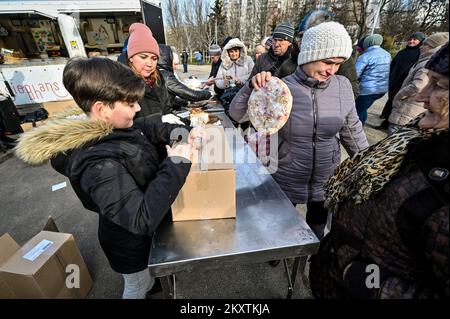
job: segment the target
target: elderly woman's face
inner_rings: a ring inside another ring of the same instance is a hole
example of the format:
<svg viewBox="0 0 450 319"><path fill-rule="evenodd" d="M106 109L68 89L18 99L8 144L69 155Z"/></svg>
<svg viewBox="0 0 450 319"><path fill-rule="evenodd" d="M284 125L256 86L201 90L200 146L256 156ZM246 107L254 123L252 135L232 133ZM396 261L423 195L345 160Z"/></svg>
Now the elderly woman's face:
<svg viewBox="0 0 450 319"><path fill-rule="evenodd" d="M301 66L305 73L310 77L320 82L324 82L326 81L337 72L340 66L345 60L344 58L337 57L339 58L331 58L318 61L311 62Z"/></svg>
<svg viewBox="0 0 450 319"><path fill-rule="evenodd" d="M426 110L425 116L419 123L419 127L424 128L449 128L449 78L433 71L429 71L428 76L429 82L417 95L415 99L419 102L423 102Z"/></svg>

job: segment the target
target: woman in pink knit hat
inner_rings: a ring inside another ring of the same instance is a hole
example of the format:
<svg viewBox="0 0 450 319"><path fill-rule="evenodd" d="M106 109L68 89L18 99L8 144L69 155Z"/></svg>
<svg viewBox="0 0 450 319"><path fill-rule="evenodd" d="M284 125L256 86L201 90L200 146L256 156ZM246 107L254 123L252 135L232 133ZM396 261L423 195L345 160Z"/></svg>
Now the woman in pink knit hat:
<svg viewBox="0 0 450 319"><path fill-rule="evenodd" d="M141 117L152 117L157 121L161 121L176 124L183 124L177 116L171 114L172 107L166 85L162 76L157 67L157 63L160 56L159 45L153 36L151 31L145 24L139 23L134 23L130 26L129 33L128 45L126 53L127 60L122 62L128 65L133 71L137 75L142 78L146 85L144 98L139 103L141 107L141 111L136 114L136 118Z"/></svg>

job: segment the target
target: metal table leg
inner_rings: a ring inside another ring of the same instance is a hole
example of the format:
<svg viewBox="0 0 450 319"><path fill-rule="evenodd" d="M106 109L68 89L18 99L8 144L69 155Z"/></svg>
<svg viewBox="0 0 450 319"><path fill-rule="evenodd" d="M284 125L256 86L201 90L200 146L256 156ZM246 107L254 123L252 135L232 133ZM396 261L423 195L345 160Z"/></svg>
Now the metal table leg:
<svg viewBox="0 0 450 319"><path fill-rule="evenodd" d="M287 260L283 258L283 262L287 276L288 280L288 290L286 299L291 299L295 285L298 272L299 272L300 269L302 274L303 273L305 269L307 258L307 256L304 256L300 257L295 257L293 265L291 271L289 271L289 268L287 264Z"/></svg>
<svg viewBox="0 0 450 319"><path fill-rule="evenodd" d="M160 278L162 288L164 296L167 299L176 299L176 285L175 274L166 276Z"/></svg>

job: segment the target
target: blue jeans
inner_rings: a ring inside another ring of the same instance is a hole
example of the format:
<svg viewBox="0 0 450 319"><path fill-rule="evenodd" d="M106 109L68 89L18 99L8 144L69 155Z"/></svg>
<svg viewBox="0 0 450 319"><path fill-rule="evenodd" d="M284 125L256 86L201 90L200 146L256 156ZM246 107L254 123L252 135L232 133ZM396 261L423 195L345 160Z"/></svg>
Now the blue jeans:
<svg viewBox="0 0 450 319"><path fill-rule="evenodd" d="M124 299L145 299L147 293L153 286L155 282L155 278L151 276L148 268L135 273L127 274L122 274L124 278L124 289L122 297Z"/></svg>
<svg viewBox="0 0 450 319"><path fill-rule="evenodd" d="M385 92L381 94L361 95L359 95L355 102L356 104L356 108L359 118L363 125L366 122L367 118L367 111L372 105L375 101L376 100L384 96Z"/></svg>

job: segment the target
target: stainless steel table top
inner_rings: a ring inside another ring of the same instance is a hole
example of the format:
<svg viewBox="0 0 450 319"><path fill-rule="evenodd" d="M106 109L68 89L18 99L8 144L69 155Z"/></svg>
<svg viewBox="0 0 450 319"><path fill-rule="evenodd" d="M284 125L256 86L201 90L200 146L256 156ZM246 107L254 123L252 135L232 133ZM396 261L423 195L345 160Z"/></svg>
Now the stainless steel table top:
<svg viewBox="0 0 450 319"><path fill-rule="evenodd" d="M212 269L238 263L255 263L284 258L302 256L316 253L319 245L319 241L310 229L303 218L270 175L259 172L266 171L240 135L235 131L231 132L227 130L227 137L234 149L236 174L236 218L226 219L173 222L164 222L159 226L153 239L149 265L150 271L156 276L166 276L180 271L200 269ZM232 127L232 123L224 113L218 114L225 128ZM244 164L235 159L249 158Z"/></svg>

